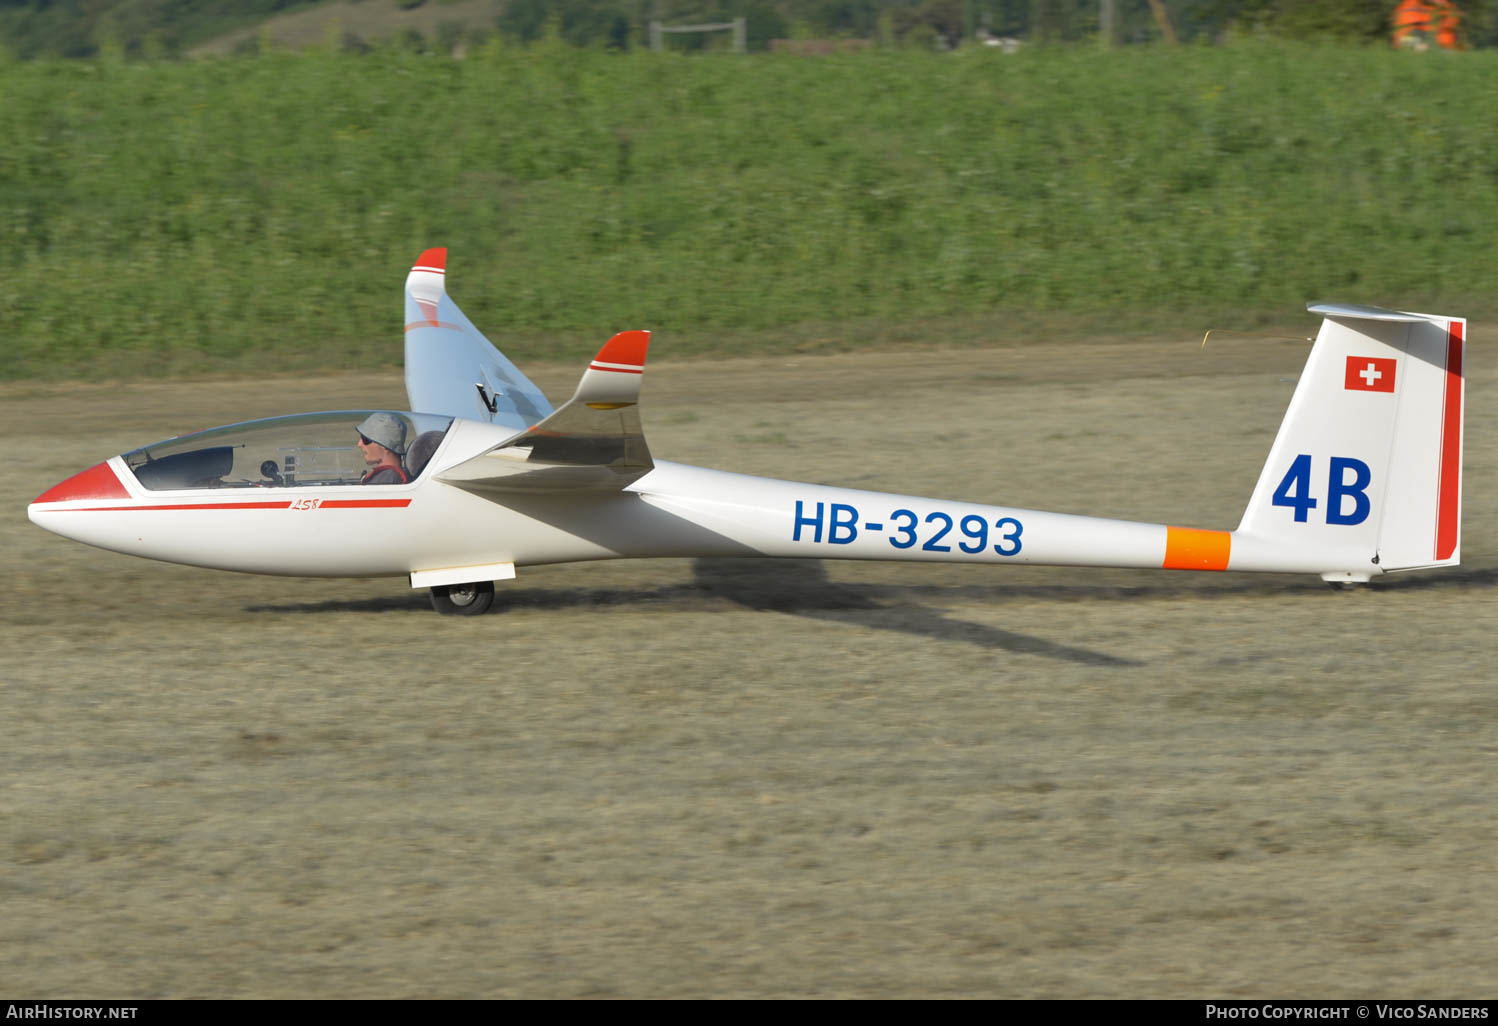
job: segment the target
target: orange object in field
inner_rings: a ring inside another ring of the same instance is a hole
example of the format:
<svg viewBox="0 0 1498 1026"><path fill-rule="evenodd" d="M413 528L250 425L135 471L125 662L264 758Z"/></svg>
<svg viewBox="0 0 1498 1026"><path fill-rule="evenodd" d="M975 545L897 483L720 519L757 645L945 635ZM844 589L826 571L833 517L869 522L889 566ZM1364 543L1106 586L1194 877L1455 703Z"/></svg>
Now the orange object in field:
<svg viewBox="0 0 1498 1026"><path fill-rule="evenodd" d="M1458 33L1462 12L1449 0L1402 0L1393 12L1393 42L1396 47L1424 50L1434 46L1443 49L1461 49Z"/></svg>

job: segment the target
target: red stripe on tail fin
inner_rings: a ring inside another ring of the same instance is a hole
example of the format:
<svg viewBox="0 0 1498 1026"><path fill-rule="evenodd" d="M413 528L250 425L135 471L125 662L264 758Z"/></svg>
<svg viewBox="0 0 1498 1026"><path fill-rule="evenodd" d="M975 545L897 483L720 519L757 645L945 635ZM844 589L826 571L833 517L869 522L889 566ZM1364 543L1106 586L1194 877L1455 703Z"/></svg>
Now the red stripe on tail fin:
<svg viewBox="0 0 1498 1026"><path fill-rule="evenodd" d="M1450 559L1459 539L1462 435L1463 361L1463 321L1452 321L1448 333L1444 400L1442 424L1435 559L1440 560Z"/></svg>

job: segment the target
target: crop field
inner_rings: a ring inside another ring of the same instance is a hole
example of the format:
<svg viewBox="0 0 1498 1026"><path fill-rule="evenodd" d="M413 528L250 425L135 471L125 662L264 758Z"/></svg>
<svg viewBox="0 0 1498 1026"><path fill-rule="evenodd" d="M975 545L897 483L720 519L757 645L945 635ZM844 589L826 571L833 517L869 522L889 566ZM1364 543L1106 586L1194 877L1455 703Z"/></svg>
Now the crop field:
<svg viewBox="0 0 1498 1026"><path fill-rule="evenodd" d="M451 246L450 271L465 304L491 312L483 326L513 358L531 360L631 325L676 333L680 354L850 350L922 334L952 343L989 339L991 323L1037 318L1035 337L1074 338L1098 330L1160 330L1224 314L1275 319L1312 297L1491 316L1498 308L1490 227L1498 222L1497 50L1441 55L1247 41L1224 47L1035 48L1018 54L875 52L811 59L487 48L461 61L395 51L185 61L0 61L0 301L1 379L127 377L389 367L397 352L369 346L388 331L391 290L426 247Z"/></svg>
<svg viewBox="0 0 1498 1026"><path fill-rule="evenodd" d="M1493 693L1498 562L1498 436L1490 326L1474 325L1468 386L1463 566L1339 593L1303 577L773 561L644 561L523 569L484 618L439 618L403 580L298 582L152 564L76 545L27 524L24 504L59 479L124 449L196 427L305 409L406 404L398 373L0 387L0 434L10 458L0 518L0 981L26 997L1310 997L1486 994L1498 987L1498 706ZM968 348L677 361L663 333L645 385L645 429L661 457L803 480L1212 527L1237 524L1307 348L1258 338L1213 341L1185 332L1053 346L1011 339ZM534 375L551 395L569 391L582 360Z"/></svg>

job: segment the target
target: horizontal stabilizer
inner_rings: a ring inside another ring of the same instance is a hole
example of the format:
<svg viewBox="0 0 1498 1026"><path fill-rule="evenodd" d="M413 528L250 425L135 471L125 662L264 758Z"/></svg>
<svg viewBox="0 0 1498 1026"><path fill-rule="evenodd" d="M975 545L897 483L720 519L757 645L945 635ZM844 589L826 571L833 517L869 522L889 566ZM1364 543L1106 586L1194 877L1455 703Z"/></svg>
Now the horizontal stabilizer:
<svg viewBox="0 0 1498 1026"><path fill-rule="evenodd" d="M619 491L654 467L641 427L638 403L649 339L648 331L626 331L612 337L585 371L572 398L543 421L520 432L494 448L443 472L438 479L474 491L518 492Z"/></svg>
<svg viewBox="0 0 1498 1026"><path fill-rule="evenodd" d="M1422 315L1390 310L1378 307L1354 304L1315 302L1307 304L1307 312L1325 317L1346 320L1364 320L1397 323L1419 323L1430 319Z"/></svg>

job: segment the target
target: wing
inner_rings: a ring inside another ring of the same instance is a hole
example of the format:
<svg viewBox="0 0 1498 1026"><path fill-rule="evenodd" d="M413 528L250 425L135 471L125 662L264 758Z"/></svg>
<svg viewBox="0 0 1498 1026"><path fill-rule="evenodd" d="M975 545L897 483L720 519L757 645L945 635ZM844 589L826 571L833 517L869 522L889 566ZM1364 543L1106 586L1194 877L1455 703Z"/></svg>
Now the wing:
<svg viewBox="0 0 1498 1026"><path fill-rule="evenodd" d="M479 332L445 292L445 247L424 251L408 275L405 287L405 382L412 410L485 421L521 430L541 422L553 409L543 393L530 381Z"/></svg>
<svg viewBox="0 0 1498 1026"><path fill-rule="evenodd" d="M553 414L478 456L443 471L437 479L476 492L518 492L619 491L654 468L642 431L638 403L649 339L648 331L626 331L611 337L584 373L573 397Z"/></svg>

